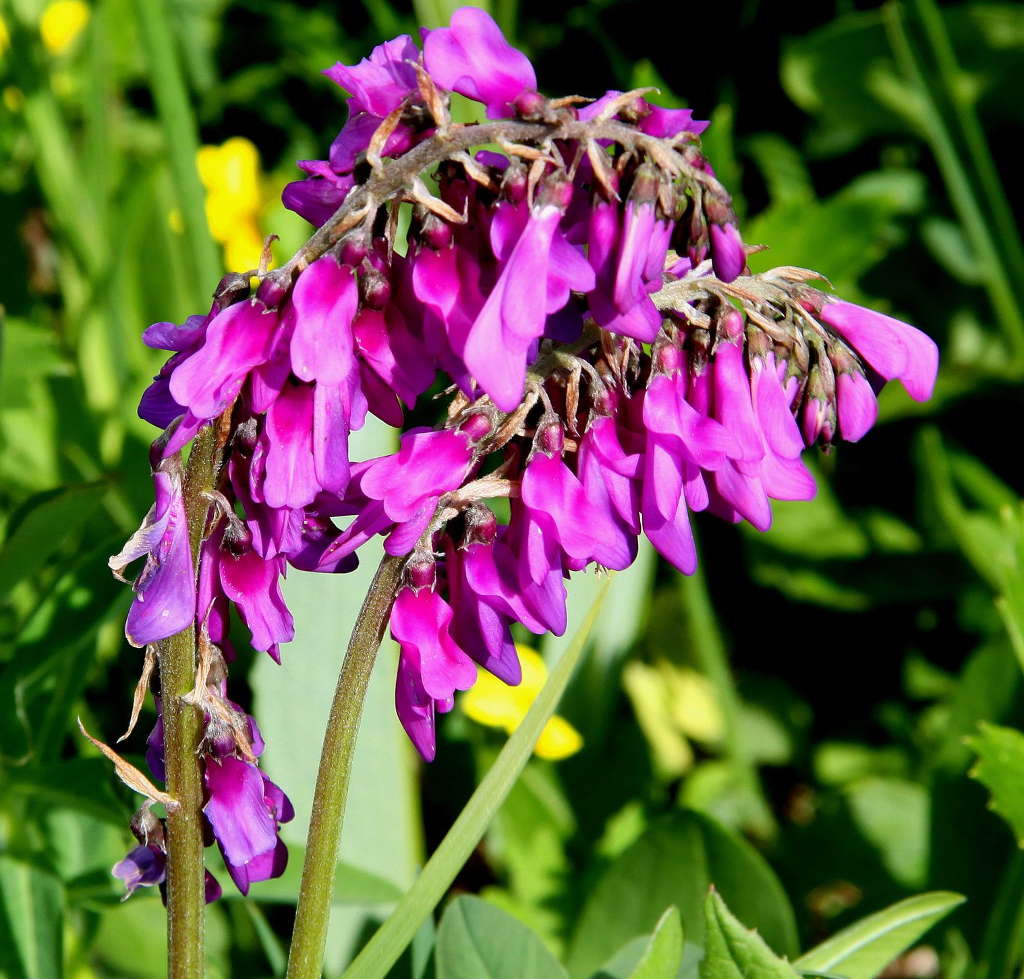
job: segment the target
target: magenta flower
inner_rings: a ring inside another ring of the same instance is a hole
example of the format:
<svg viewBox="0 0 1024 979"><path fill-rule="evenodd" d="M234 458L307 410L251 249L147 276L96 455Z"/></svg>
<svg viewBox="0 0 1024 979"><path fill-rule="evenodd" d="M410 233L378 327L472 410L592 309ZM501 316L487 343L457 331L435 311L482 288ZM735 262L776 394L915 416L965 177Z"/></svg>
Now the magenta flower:
<svg viewBox="0 0 1024 979"><path fill-rule="evenodd" d="M446 711L454 703L454 691L470 689L476 679L476 666L450 635L449 627L452 620L452 609L430 586L417 589L409 587L399 592L391 612L391 635L400 646L401 656L396 694L396 706L400 720L419 751L428 761L434 758L433 713L435 709Z"/></svg>
<svg viewBox="0 0 1024 979"><path fill-rule="evenodd" d="M472 7L461 7L451 17L451 27L427 31L424 42L424 63L432 78L443 88L457 92L486 106L486 113L489 118L500 118L513 115L517 98L536 91L536 75L527 57L510 45L493 19L485 11Z"/></svg>
<svg viewBox="0 0 1024 979"><path fill-rule="evenodd" d="M498 280L469 330L463 353L465 364L484 392L503 410L511 411L522 399L528 351L543 334L548 314L556 312L566 303L570 290L589 291L594 285L593 271L580 253L565 241L557 230L563 212L556 204L545 204L531 210L525 225L508 254ZM499 238L499 251L505 251L508 238Z"/></svg>
<svg viewBox="0 0 1024 979"><path fill-rule="evenodd" d="M140 527L120 552L109 559L109 565L118 578L127 565L144 556L146 560L143 569L133 584L135 595L125 625L126 636L132 645L141 647L176 634L188 626L196 613L196 586L187 519L183 502L180 463L176 457L164 460L153 474L155 502Z"/></svg>
<svg viewBox="0 0 1024 979"><path fill-rule="evenodd" d="M225 595L236 605L243 620L251 631L251 642L254 649L268 652L274 660L280 662L279 643L291 641L294 636L294 624L280 591L280 578L285 569L282 558L264 559L251 550L237 557L222 552L219 563L220 581Z"/></svg>
<svg viewBox="0 0 1024 979"><path fill-rule="evenodd" d="M851 303L829 299L823 303L819 314L822 320L837 331L864 359L885 380L899 379L913 400L923 401L931 397L938 369L938 347L929 337L914 327L888 316Z"/></svg>
<svg viewBox="0 0 1024 979"><path fill-rule="evenodd" d="M589 496L578 478L568 469L558 453L549 456L539 451L526 467L521 484L522 501L529 508L545 534L557 541L574 569L580 569L592 561L611 569L620 570L630 566L636 555L636 537L616 517L607 497Z"/></svg>
<svg viewBox="0 0 1024 979"><path fill-rule="evenodd" d="M356 183L354 175L350 172L336 172L327 161L309 160L297 162L298 167L310 175L306 178L290 182L282 191L281 199L286 208L293 211L315 226L319 226L326 222L335 212Z"/></svg>
<svg viewBox="0 0 1024 979"><path fill-rule="evenodd" d="M866 377L858 371L846 371L839 374L836 385L838 423L841 436L845 441L854 442L859 441L875 423L878 413L878 406L874 391Z"/></svg>
<svg viewBox="0 0 1024 979"><path fill-rule="evenodd" d="M471 444L468 437L462 432L419 430L411 430L402 436L399 453L373 460L361 475L360 490L368 500L380 500L387 522L396 524L384 546L388 553L401 554L410 551L427 527L441 495L460 486L471 462Z"/></svg>
<svg viewBox="0 0 1024 979"><path fill-rule="evenodd" d="M338 63L323 72L350 94L349 109L351 117L364 112L376 117L385 117L410 94L417 91L417 77L414 65L419 59L419 50L409 35L401 35L374 48L370 55L354 66L346 66Z"/></svg>
<svg viewBox="0 0 1024 979"><path fill-rule="evenodd" d="M123 900L132 895L138 887L164 883L166 872L166 854L160 847L149 845L138 845L129 852L124 859L115 864L111 871L112 875L122 880L126 889Z"/></svg>
<svg viewBox="0 0 1024 979"><path fill-rule="evenodd" d="M746 265L746 253L738 230L735 224L730 222L725 224L711 223L709 230L710 248L713 265L716 275L724 281L729 282L742 274Z"/></svg>
<svg viewBox="0 0 1024 979"><path fill-rule="evenodd" d="M591 564L622 570L634 561L641 532L672 565L687 573L697 566L690 514L705 511L766 530L773 500L810 499L816 489L801 454L811 443L861 439L877 418L876 394L885 379L900 379L914 399L930 395L938 365L935 344L909 325L824 295L793 270L780 269L725 287L746 270L746 252L728 195L714 180L690 109L662 109L635 95L611 92L589 105L539 95L533 67L479 8L461 8L446 27L425 33L422 56L408 35L386 42L355 66L336 65L326 73L350 94L348 118L324 159L300 163L307 177L284 190L286 204L323 227L282 269L222 281L209 314L149 328L145 341L172 354L143 397L140 414L165 430L153 448L156 505L111 566L145 558L126 626L131 641L144 645L194 625L208 668L203 749L208 819L241 890L284 867L277 825L291 814L286 798L251 762L260 735L228 698L232 605L249 629L252 647L276 658L295 630L280 587L287 568L339 574L357 566L359 547L377 535L404 566L389 625L401 648L395 708L422 756L435 755L436 720L477 677L477 664L511 684L522 677L512 630L565 632L567 577ZM218 479L190 511L207 502L195 568L176 454L203 426L216 423ZM408 412L437 426L404 431L397 453L362 461L350 458L350 437L370 413L401 431ZM444 106L450 92L465 94L505 123L474 133L448 119ZM159 853L137 853L119 872L131 890L159 877ZM146 751L155 774L164 772L161 718ZM504 152L456 150L486 132ZM508 509L506 525L488 507L498 498ZM427 390L448 403L427 405Z"/></svg>
<svg viewBox="0 0 1024 979"><path fill-rule="evenodd" d="M257 300L232 305L216 315L207 327L203 343L174 369L169 381L169 392L177 403L187 408L186 418L164 451L168 455L180 448L201 424L218 416L238 395L251 370L266 362L270 357L279 320L276 311L270 310Z"/></svg>
<svg viewBox="0 0 1024 979"><path fill-rule="evenodd" d="M710 122L695 120L691 109L667 109L653 105L641 97L636 97L628 105L618 109L617 118L622 118L626 115L637 120L640 131L656 137L672 139L684 133L699 135L708 127ZM609 90L604 95L590 103L581 107L578 111L579 118L585 120L593 119L604 112L613 101L620 98L624 93L618 90Z"/></svg>
<svg viewBox="0 0 1024 979"><path fill-rule="evenodd" d="M139 416L159 428L165 429L186 410L171 395L169 387L170 377L176 367L190 355L203 341L210 316L197 316L191 316L180 326L167 322L153 324L144 331L142 338L146 345L155 349L171 350L177 352L163 366L153 382L142 395L138 409Z"/></svg>
<svg viewBox="0 0 1024 979"><path fill-rule="evenodd" d="M287 849L277 835L279 824L292 820L294 811L286 795L253 764L230 756L217 760L209 759L205 765L204 780L208 800L203 808L233 881L244 896L252 883L281 876L287 866Z"/></svg>

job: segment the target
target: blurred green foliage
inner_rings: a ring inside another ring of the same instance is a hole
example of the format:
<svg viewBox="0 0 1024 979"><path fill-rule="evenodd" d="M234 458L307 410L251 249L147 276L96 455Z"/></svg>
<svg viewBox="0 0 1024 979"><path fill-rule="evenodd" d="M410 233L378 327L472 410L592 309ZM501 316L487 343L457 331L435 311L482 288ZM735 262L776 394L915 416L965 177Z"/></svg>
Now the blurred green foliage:
<svg viewBox="0 0 1024 979"><path fill-rule="evenodd" d="M559 709L584 736L584 750L563 763L532 758L441 905L392 972L401 977L843 976L868 979L901 954L889 975L1008 979L1024 960L1024 704L1024 530L1016 422L1024 373L1024 249L1018 227L1023 197L1013 149L1024 115L1024 6L1010 2L906 3L718 4L714 20L681 8L669 28L651 5L620 0L556 4L494 0L491 12L536 62L543 89L554 94L657 84L664 104L687 104L712 120L707 150L745 217L744 238L771 246L751 263L814 266L847 298L890 310L933 334L944 353L937 398L923 407L887 388L877 432L816 461L820 490L813 503L779 504L768 535L701 520L702 572L682 582L647 553L610 587L586 655ZM104 566L150 504L145 452L152 434L134 408L159 359L137 341L145 324L202 310L221 270L221 246L211 238L196 150L242 136L256 147L263 170L247 215L286 257L307 231L277 200L298 159L321 156L343 118L342 98L318 72L337 60L355 62L384 37L446 20L448 0L393 5L383 0L77 0L55 13L44 0L0 0L0 222L4 242L0 324L0 976L157 977L163 974L164 913L153 893L122 903L109 869L129 845L130 795L73 727L76 714L108 742L124 728L141 659L121 638L127 595ZM384 650L365 715L330 938L328 975L338 975L412 882L492 763L504 736L455 713L443 723L438 761L425 771L414 762L390 707L394 650ZM232 680L250 692L269 744L264 764L297 803L289 874L208 909L210 975L276 976L283 966L319 741L341 649L366 582L293 576L287 585L299 632L281 667L243 654ZM583 576L572 583L570 637L589 610L601 583ZM365 458L388 450L394 435L372 428L356 444ZM128 758L139 760L144 735L126 741ZM553 660L567 647L551 639L542 650Z"/></svg>

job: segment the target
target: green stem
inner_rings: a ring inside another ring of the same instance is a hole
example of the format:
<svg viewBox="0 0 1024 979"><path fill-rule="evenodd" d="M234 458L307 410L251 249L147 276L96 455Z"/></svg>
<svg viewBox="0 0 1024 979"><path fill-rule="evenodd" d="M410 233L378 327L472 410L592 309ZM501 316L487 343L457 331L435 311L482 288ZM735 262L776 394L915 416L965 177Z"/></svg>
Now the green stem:
<svg viewBox="0 0 1024 979"><path fill-rule="evenodd" d="M378 569L358 615L341 670L327 725L316 784L287 972L288 979L320 979L345 807L355 746L367 688L376 656L405 563L406 557L385 556Z"/></svg>
<svg viewBox="0 0 1024 979"><path fill-rule="evenodd" d="M994 311L1001 324L1017 367L1024 358L1024 318L1007 269L1002 248L998 245L957 151L956 143L930 86L921 60L907 32L900 7L891 2L885 8L885 22L893 52L901 69L916 88L923 113L924 135L930 144L952 201L985 274L985 282Z"/></svg>
<svg viewBox="0 0 1024 979"><path fill-rule="evenodd" d="M1019 850L1012 855L1002 878L983 938L976 979L1009 979L1020 960L1020 954L1024 940L1024 856Z"/></svg>
<svg viewBox="0 0 1024 979"><path fill-rule="evenodd" d="M167 791L179 801L178 808L167 813L167 867L168 979L195 979L203 974L205 885L204 848L202 821L203 789L198 750L202 732L202 713L195 707L182 702L181 697L194 687L196 668L195 628L190 627L158 644ZM197 555L210 506L205 495L215 484L218 453L213 425L205 427L196 437L184 477L184 496L194 560Z"/></svg>
<svg viewBox="0 0 1024 979"><path fill-rule="evenodd" d="M608 593L610 579L598 595L568 648L561 655L519 727L515 730L414 883L391 914L344 972L343 979L379 979L387 974L445 894L476 847L525 767L543 728L553 714L576 668Z"/></svg>
<svg viewBox="0 0 1024 979"><path fill-rule="evenodd" d="M945 21L935 0L911 0L924 30L924 35L937 67L949 101L952 105L965 143L972 160L976 175L996 228L996 234L1018 291L1024 288L1024 251L1017 222L1010 207L978 116L973 104L974 98L958 80L961 72Z"/></svg>
<svg viewBox="0 0 1024 979"><path fill-rule="evenodd" d="M698 567L694 574L680 577L680 592L693 650L699 667L713 685L723 715L725 752L734 769L738 780L746 791L751 802L751 810L748 816L750 830L761 839L773 839L777 833L777 827L763 793L756 767L750 756L741 728L741 703L733 678L725 649L712 606L702 568Z"/></svg>
<svg viewBox="0 0 1024 979"><path fill-rule="evenodd" d="M196 167L198 145L195 122L177 55L164 0L136 0L139 27L150 68L150 81L164 132L168 160L181 209L185 233L190 245L197 306L208 301L207 284L219 280L222 268L216 248L209 234L205 211L205 195Z"/></svg>

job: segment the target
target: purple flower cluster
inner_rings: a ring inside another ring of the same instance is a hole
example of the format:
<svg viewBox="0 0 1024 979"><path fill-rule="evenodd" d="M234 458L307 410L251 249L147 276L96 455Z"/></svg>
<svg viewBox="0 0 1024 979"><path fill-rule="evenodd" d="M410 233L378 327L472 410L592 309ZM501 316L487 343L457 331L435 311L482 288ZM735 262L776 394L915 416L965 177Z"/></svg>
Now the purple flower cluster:
<svg viewBox="0 0 1024 979"><path fill-rule="evenodd" d="M165 431L153 448L155 506L112 567L145 557L125 631L133 645L152 645L194 624L202 663L194 697L207 718L203 751L207 822L239 889L281 872L285 855L276 828L292 814L286 797L256 766L262 743L253 721L226 697L230 605L248 627L251 645L276 659L295 631L279 587L287 568L332 573L352 570L359 547L374 536L406 563L389 622L401 652L396 687L397 714L422 756L435 756L435 717L476 681L477 663L511 685L521 679L511 626L559 634L566 628L565 579L590 564L621 570L634 561L641 532L676 568L691 573L696 561L689 514L701 511L768 529L771 500L810 499L815 485L800 456L807 445L859 439L875 421L877 389L894 377L918 400L929 396L937 368L936 346L915 328L816 291L800 269L743 277L747 258L728 199L700 150L701 124L688 111L654 107L639 93L610 92L589 104L540 96L533 68L480 9L462 8L447 28L425 32L422 51L408 36L386 42L356 66L337 65L326 73L350 94L348 119L324 160L301 163L308 176L285 189L285 204L322 228L294 260L250 285L246 276L225 278L207 315L149 327L143 340L173 354L141 400L140 415ZM371 413L397 429L440 373L452 398L438 427L405 430L396 454L356 463L348 455L349 436ZM214 426L221 464L196 551L190 537L178 451L206 426ZM145 842L117 870L131 888L162 876L159 848ZM451 91L480 102L490 123L458 128L446 116ZM399 236L399 206L414 204L408 232ZM507 499L508 521L500 522L491 503ZM160 775L159 724L151 762ZM466 151L487 142L504 151Z"/></svg>

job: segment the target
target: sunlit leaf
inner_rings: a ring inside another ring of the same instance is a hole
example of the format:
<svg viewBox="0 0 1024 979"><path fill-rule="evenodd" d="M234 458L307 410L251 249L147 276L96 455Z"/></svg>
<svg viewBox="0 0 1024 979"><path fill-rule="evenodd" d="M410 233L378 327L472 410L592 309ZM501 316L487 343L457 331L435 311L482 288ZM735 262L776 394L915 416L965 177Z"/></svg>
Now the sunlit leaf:
<svg viewBox="0 0 1024 979"><path fill-rule="evenodd" d="M566 979L567 974L538 937L519 921L488 902L468 895L457 897L446 909L438 931L436 951L437 979L518 979L525 976L538 979Z"/></svg>
<svg viewBox="0 0 1024 979"><path fill-rule="evenodd" d="M730 911L716 890L712 890L704 903L705 932L705 954L700 966L700 979L796 979L798 973L787 962L775 955L759 935L743 926Z"/></svg>
<svg viewBox="0 0 1024 979"><path fill-rule="evenodd" d="M0 855L0 974L15 979L37 979L62 975L63 895L60 882L51 874L11 855Z"/></svg>
<svg viewBox="0 0 1024 979"><path fill-rule="evenodd" d="M890 962L912 945L933 925L964 901L963 896L947 892L932 892L907 899L868 917L841 931L802 956L794 964L801 970L832 972L850 979L872 979Z"/></svg>
<svg viewBox="0 0 1024 979"><path fill-rule="evenodd" d="M991 805L1010 825L1019 843L1024 846L1024 734L1014 729L982 721L979 725L979 733L966 739L967 744L977 755L977 760L970 774L988 788L992 797Z"/></svg>
<svg viewBox="0 0 1024 979"><path fill-rule="evenodd" d="M682 962L684 942L682 925L678 909L674 906L667 909L660 919L639 963L630 974L629 979L667 979L677 974Z"/></svg>
<svg viewBox="0 0 1024 979"><path fill-rule="evenodd" d="M651 933L667 905L675 905L679 910L688 945L703 946L704 937L703 902L709 885L713 884L750 925L757 927L772 946L787 954L796 950L796 934L793 914L783 890L768 865L750 845L700 813L681 811L656 822L604 872L591 891L581 913L571 941L567 962L572 976L587 976L634 936Z"/></svg>

